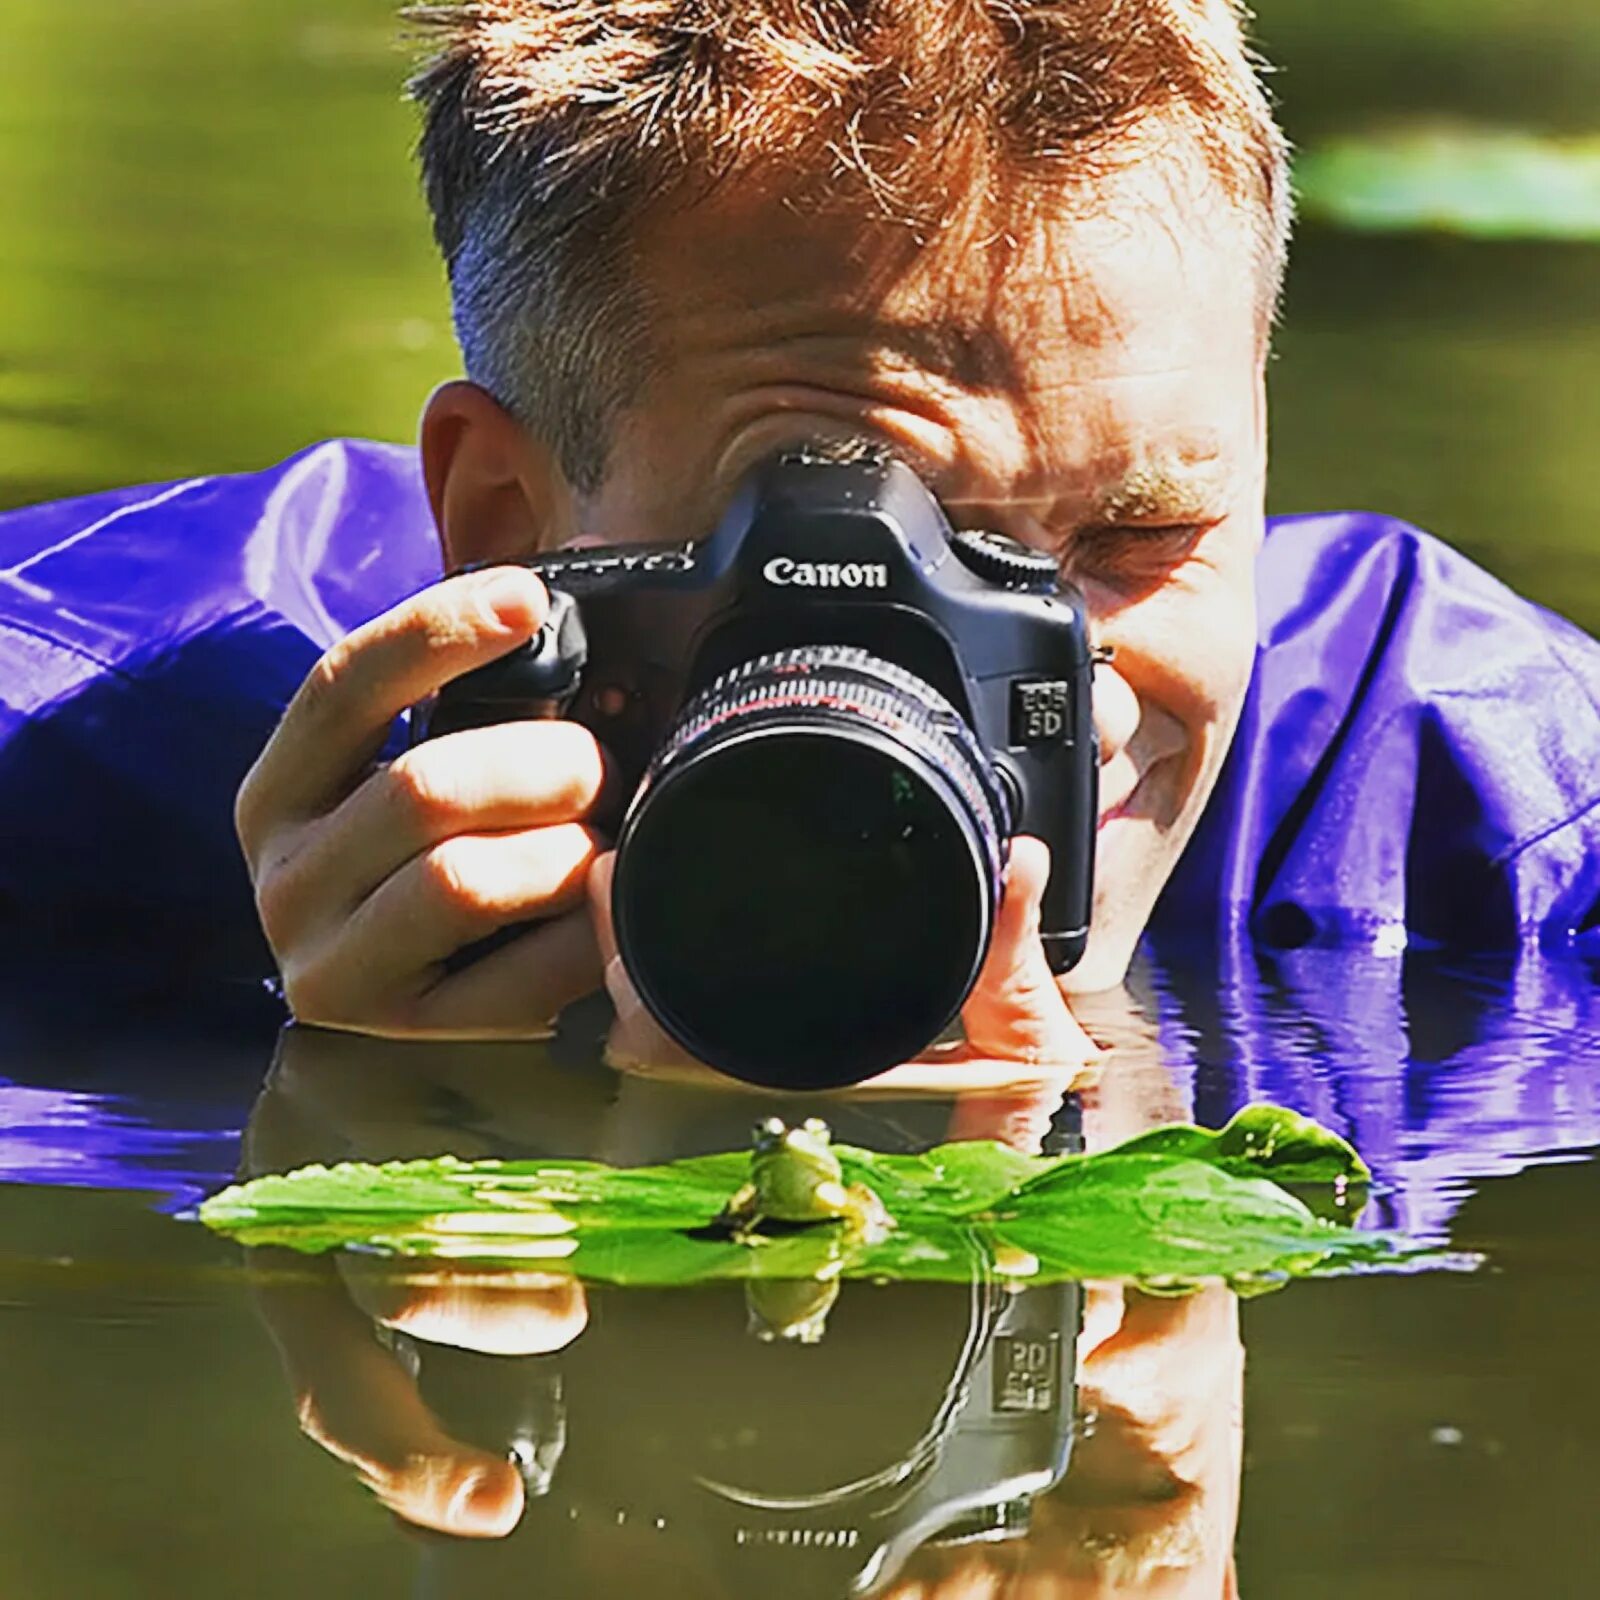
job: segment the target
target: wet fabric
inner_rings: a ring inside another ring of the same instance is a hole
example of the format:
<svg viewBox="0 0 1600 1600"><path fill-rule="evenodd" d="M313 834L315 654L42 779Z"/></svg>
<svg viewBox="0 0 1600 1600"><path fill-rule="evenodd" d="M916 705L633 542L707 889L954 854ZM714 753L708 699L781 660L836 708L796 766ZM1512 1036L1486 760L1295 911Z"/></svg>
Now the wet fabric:
<svg viewBox="0 0 1600 1600"><path fill-rule="evenodd" d="M137 948L199 971L268 972L231 826L232 795L294 688L319 653L347 630L438 576L438 556L413 450L340 440L317 446L262 474L204 478L27 509L0 518L0 929ZM1274 521L1260 562L1261 648L1247 706L1221 784L1152 924L1152 940L1214 949L1343 946L1393 954L1406 947L1581 949L1600 901L1600 645L1515 595L1445 545L1393 519L1355 513Z"/></svg>

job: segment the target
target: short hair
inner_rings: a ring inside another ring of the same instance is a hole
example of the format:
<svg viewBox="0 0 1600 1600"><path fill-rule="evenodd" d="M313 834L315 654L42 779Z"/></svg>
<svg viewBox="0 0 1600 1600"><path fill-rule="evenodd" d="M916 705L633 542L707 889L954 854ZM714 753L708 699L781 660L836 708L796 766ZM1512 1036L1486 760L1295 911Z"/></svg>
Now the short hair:
<svg viewBox="0 0 1600 1600"><path fill-rule="evenodd" d="M1267 324L1276 305L1289 227L1287 151L1245 40L1238 0L477 0L407 9L432 54L410 83L424 116L418 154L437 239L449 270L455 325L467 372L548 443L575 488L592 491L604 477L612 426L651 369L648 322L630 272L630 231L645 208L668 196L689 201L721 182L749 174L789 175L836 196L853 185L885 216L936 224L957 181L964 198L1033 177L1059 187L1097 179L1143 143L1129 136L1164 119L1186 126L1235 207L1243 208L1262 267Z"/></svg>

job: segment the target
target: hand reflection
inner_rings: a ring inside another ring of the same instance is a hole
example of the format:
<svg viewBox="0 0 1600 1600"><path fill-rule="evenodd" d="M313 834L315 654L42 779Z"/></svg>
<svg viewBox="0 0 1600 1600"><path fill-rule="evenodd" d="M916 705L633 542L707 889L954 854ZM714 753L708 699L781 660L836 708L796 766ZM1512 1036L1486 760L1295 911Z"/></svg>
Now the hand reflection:
<svg viewBox="0 0 1600 1600"><path fill-rule="evenodd" d="M1218 1284L1181 1297L1155 1297L1118 1284L1086 1284L1077 1360L1080 1417L1084 1420L1065 1479L1036 1501L1027 1537L1010 1544L922 1549L884 1596L888 1600L1079 1600L1114 1594L1163 1600L1235 1600L1237 1588L1233 1554L1242 1464L1244 1355L1235 1294ZM1108 1048L1106 1068L1083 1099L1086 1148L1103 1149L1187 1113L1148 1023L1120 995L1105 995L1084 1006L1085 1019ZM1007 1104L977 1099L957 1109L965 1137L997 1137L1030 1123L1024 1109L983 1131L986 1108Z"/></svg>
<svg viewBox="0 0 1600 1600"><path fill-rule="evenodd" d="M1059 1486L1036 1500L1028 1535L1012 1544L922 1549L884 1595L884 1600L1084 1600L1097 1596L1136 1595L1143 1600L1235 1600L1238 1590L1233 1556L1242 1450L1242 1346L1238 1338L1236 1298L1215 1286L1179 1300L1156 1299L1136 1292L1102 1291L1098 1296L1102 1338L1088 1325L1079 1348L1080 1410L1094 1419L1093 1431L1078 1439L1068 1474Z"/></svg>
<svg viewBox="0 0 1600 1600"><path fill-rule="evenodd" d="M525 1483L512 1460L450 1436L427 1406L410 1369L373 1334L378 1327L430 1344L501 1356L540 1356L564 1349L585 1329L588 1312L583 1287L569 1278L523 1271L398 1262L354 1254L309 1258L278 1250L256 1250L256 1302L281 1356L301 1429L350 1468L381 1503L411 1525L463 1537L498 1538L514 1530L523 1512ZM245 1172L285 1171L309 1162L485 1153L489 1141L441 1117L441 1107L483 1115L483 1097L510 1105L516 1084L527 1082L527 1051L508 1047L395 1046L386 1042L292 1027L283 1034L275 1067L246 1132ZM544 1106L556 1126L583 1123L587 1099L547 1093ZM474 1094L470 1100L457 1083L463 1073Z"/></svg>
<svg viewBox="0 0 1600 1600"><path fill-rule="evenodd" d="M522 1515L525 1486L513 1461L449 1436L423 1401L410 1370L374 1337L374 1322L434 1342L496 1353L549 1354L572 1342L587 1322L581 1287L531 1274L433 1272L422 1278L387 1277L364 1265L351 1276L348 1257L311 1263L279 1251L255 1251L254 1264L264 1272L256 1290L258 1306L280 1352L301 1428L313 1441L354 1469L360 1481L387 1507L409 1524L462 1537L493 1538L512 1532Z"/></svg>

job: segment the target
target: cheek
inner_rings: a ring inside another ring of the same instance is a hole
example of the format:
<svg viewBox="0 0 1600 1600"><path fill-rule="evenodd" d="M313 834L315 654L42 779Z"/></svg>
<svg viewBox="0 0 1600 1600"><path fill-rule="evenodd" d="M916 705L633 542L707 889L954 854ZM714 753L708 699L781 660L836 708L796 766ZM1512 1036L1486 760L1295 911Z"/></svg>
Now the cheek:
<svg viewBox="0 0 1600 1600"><path fill-rule="evenodd" d="M1163 730L1159 744L1171 748L1179 731L1192 761L1203 765L1216 738L1230 732L1252 672L1256 650L1253 562L1244 560L1223 568L1194 566L1175 574L1164 585L1134 602L1091 592L1087 596L1099 622L1099 636L1116 646L1115 664L1139 700L1142 732L1147 739Z"/></svg>

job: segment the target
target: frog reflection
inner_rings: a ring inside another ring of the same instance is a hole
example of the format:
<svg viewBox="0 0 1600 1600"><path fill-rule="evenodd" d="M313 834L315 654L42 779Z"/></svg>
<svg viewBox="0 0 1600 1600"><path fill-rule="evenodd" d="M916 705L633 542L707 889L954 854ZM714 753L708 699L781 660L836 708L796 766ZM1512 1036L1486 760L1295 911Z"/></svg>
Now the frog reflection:
<svg viewBox="0 0 1600 1600"><path fill-rule="evenodd" d="M1092 1288L1085 1298L1079 1374L1096 1426L1078 1438L1071 1391L1078 1291L1019 1291L992 1277L965 1287L855 1284L829 1316L834 1282L786 1287L760 1302L770 1343L746 1337L741 1287L683 1293L589 1292L566 1278L348 1257L294 1263L301 1285L263 1284L262 1306L283 1351L303 1426L405 1520L461 1537L426 1549L423 1593L500 1593L537 1569L544 1594L625 1594L647 1577L653 1595L909 1594L913 1574L942 1594L992 1593L995 1573L1030 1571L1043 1593L1093 1593L1082 1574L1124 1575L1160 1547L1189 1587L1128 1587L1126 1593L1224 1595L1237 1488L1238 1343L1231 1298L1219 1291L1174 1303ZM747 1138L752 1098L540 1068L521 1048L400 1046L292 1031L251 1126L250 1161L257 1170L349 1156L557 1153L631 1162L726 1148ZM820 1129L767 1125L748 1186L726 1213L733 1228L821 1222L846 1245L854 1229L882 1223L849 1191ZM948 1137L996 1137L1036 1149L1060 1086L995 1090L870 1107L830 1100L825 1113L850 1143L906 1148ZM1122 1138L1150 1112L1134 1072L1088 1110L1090 1137ZM1028 1387L1004 1362L1037 1370L1055 1357L1057 1379ZM832 1321L820 1345L806 1341L814 1322ZM993 1397L1008 1391L1019 1411L996 1412Z"/></svg>
<svg viewBox="0 0 1600 1600"><path fill-rule="evenodd" d="M750 1331L760 1340L816 1344L825 1336L828 1316L839 1296L839 1277L856 1245L879 1241L894 1224L878 1196L864 1184L846 1185L827 1123L813 1116L794 1128L772 1115L755 1125L750 1178L731 1198L711 1227L755 1248L763 1244L767 1225L835 1228L826 1260L807 1279L753 1279L745 1286Z"/></svg>

